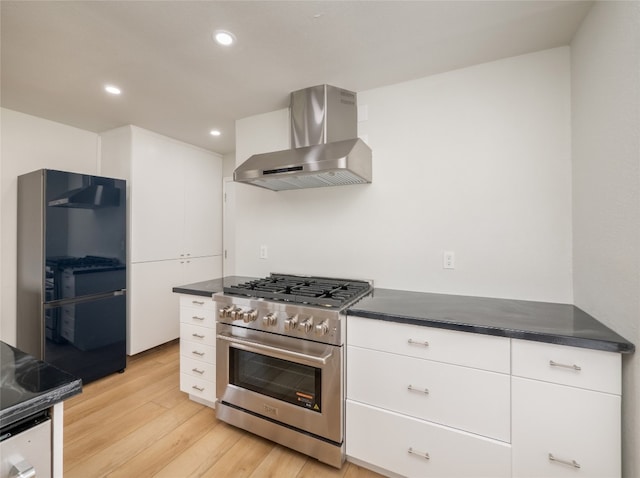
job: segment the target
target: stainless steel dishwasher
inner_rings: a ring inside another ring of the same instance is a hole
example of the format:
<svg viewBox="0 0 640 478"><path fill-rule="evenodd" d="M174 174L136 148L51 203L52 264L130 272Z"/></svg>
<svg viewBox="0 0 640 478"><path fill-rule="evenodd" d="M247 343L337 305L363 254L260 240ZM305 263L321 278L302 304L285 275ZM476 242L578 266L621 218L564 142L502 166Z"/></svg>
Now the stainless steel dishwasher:
<svg viewBox="0 0 640 478"><path fill-rule="evenodd" d="M26 418L10 425L0 431L0 478L52 478L52 432L51 419L46 411Z"/></svg>

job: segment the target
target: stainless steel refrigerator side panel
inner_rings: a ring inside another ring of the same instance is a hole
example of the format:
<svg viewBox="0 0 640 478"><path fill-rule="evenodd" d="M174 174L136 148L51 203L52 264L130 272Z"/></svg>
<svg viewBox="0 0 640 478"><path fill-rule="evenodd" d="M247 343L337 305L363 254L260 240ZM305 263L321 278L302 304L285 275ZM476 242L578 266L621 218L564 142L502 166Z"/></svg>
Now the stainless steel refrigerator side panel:
<svg viewBox="0 0 640 478"><path fill-rule="evenodd" d="M19 244L17 258L17 318L16 323L17 347L39 359L44 359L44 318L42 305L45 301L45 292L43 267L44 261L44 228L46 211L44 204L44 170L40 170L18 177L18 203L17 224Z"/></svg>

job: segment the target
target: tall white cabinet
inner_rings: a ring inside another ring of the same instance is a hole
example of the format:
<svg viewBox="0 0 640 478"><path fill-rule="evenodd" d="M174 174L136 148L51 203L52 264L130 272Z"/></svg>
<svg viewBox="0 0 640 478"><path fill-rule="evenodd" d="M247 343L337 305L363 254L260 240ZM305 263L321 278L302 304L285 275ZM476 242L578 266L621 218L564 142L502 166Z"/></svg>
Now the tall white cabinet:
<svg viewBox="0 0 640 478"><path fill-rule="evenodd" d="M101 133L101 173L108 176L122 177L128 180L128 225L129 277L128 292L127 353L132 355L179 337L180 326L178 297L171 292L174 286L216 278L222 275L222 158L217 154L131 125Z"/></svg>

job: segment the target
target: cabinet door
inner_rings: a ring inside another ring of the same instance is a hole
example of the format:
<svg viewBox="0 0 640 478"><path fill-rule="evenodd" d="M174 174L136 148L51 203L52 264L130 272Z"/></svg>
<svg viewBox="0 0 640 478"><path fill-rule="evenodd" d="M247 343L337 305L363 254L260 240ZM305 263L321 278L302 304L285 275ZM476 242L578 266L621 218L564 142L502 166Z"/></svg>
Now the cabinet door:
<svg viewBox="0 0 640 478"><path fill-rule="evenodd" d="M347 397L354 400L481 435L506 442L510 442L510 379L508 375L414 358L356 347L347 346Z"/></svg>
<svg viewBox="0 0 640 478"><path fill-rule="evenodd" d="M510 473L510 445L423 421L414 418L346 400L346 452L348 456L403 476L421 478L443 478L447 477L470 478L489 477L493 478L508 477Z"/></svg>
<svg viewBox="0 0 640 478"><path fill-rule="evenodd" d="M221 277L222 273L222 256L207 256L209 257L192 258L185 260L182 264L182 272L180 282L173 285L182 285L209 280Z"/></svg>
<svg viewBox="0 0 640 478"><path fill-rule="evenodd" d="M172 288L181 282L183 265L178 260L162 261L130 264L130 283L131 293L128 294L130 306L127 329L128 333L127 354L132 355L175 339L179 337L179 295L172 293Z"/></svg>
<svg viewBox="0 0 640 478"><path fill-rule="evenodd" d="M510 338L500 337L399 323L349 316L347 322L347 340L350 345L402 355L508 374L510 370Z"/></svg>
<svg viewBox="0 0 640 478"><path fill-rule="evenodd" d="M620 396L606 393L514 377L512 381L512 426L513 477L519 477L619 477L621 472Z"/></svg>
<svg viewBox="0 0 640 478"><path fill-rule="evenodd" d="M209 152L194 150L183 163L185 191L184 228L183 245L184 253L194 257L217 255L222 255L222 160Z"/></svg>
<svg viewBox="0 0 640 478"><path fill-rule="evenodd" d="M130 186L130 215L131 263L178 258L182 243L184 223L184 183L182 163L185 153L178 143L134 128L132 152L132 180Z"/></svg>

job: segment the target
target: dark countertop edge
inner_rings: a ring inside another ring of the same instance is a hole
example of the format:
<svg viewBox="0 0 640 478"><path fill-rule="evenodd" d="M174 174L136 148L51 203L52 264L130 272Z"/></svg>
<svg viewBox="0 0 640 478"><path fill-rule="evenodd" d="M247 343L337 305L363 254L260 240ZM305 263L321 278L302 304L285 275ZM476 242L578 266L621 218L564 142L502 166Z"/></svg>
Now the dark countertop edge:
<svg viewBox="0 0 640 478"><path fill-rule="evenodd" d="M564 345L620 353L632 353L636 350L634 344L608 341L595 339L572 337L555 334L496 327L474 325L458 322L442 321L429 319L409 317L375 312L349 309L346 315L392 322L445 329L449 330L466 332L549 343L559 345Z"/></svg>
<svg viewBox="0 0 640 478"><path fill-rule="evenodd" d="M214 293L221 292L226 287L235 285L256 279L255 277L243 276L237 276L227 276L219 278L202 281L194 283L181 285L173 287L172 290L175 293L192 295L204 297L213 297Z"/></svg>
<svg viewBox="0 0 640 478"><path fill-rule="evenodd" d="M0 427L4 427L29 416L44 410L82 392L82 382L80 378L71 382L63 384L35 397L28 399L8 408L4 409L0 412Z"/></svg>
<svg viewBox="0 0 640 478"><path fill-rule="evenodd" d="M178 293L199 296L208 297L212 297L215 292L212 292L200 290L186 288L183 286L176 286L178 287L173 287L172 292L174 293Z"/></svg>

